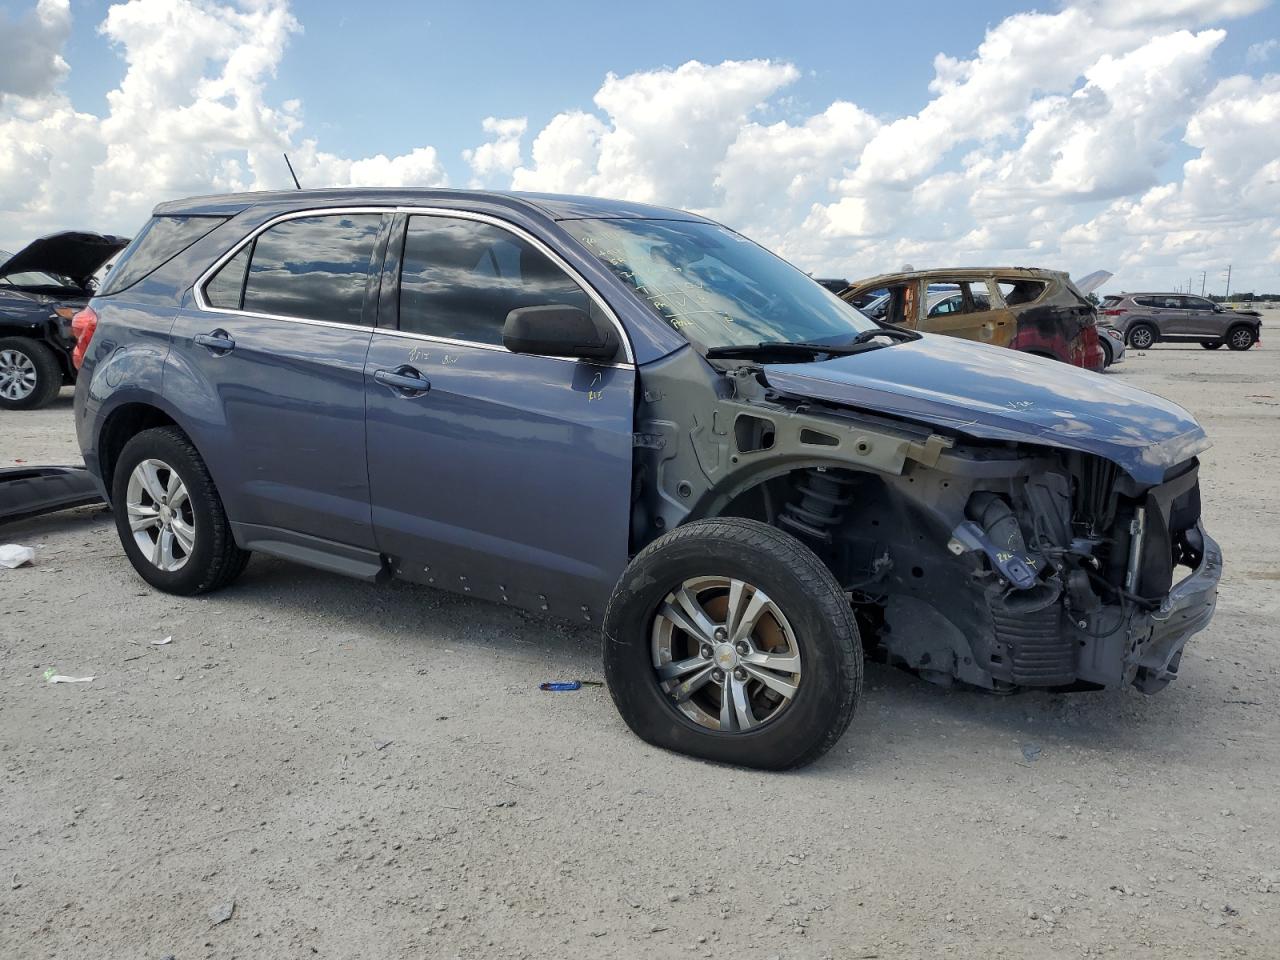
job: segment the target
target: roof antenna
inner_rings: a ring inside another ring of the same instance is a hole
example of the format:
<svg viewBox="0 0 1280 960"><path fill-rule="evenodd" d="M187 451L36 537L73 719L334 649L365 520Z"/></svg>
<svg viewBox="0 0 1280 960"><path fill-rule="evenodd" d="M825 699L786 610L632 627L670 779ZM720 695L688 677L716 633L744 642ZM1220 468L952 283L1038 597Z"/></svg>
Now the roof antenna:
<svg viewBox="0 0 1280 960"><path fill-rule="evenodd" d="M302 189L298 181L296 174L286 153L282 153L292 178L295 184L296 189L300 190Z"/></svg>

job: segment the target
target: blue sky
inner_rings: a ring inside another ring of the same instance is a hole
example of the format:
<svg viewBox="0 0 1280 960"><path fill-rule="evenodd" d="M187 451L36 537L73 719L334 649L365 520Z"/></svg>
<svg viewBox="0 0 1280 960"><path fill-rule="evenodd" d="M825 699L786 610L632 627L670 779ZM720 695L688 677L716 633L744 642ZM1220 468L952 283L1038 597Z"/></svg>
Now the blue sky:
<svg viewBox="0 0 1280 960"><path fill-rule="evenodd" d="M279 155L287 149L305 186L407 185L535 189L608 195L697 209L731 224L816 273L858 276L902 266L1014 262L1086 272L1113 268L1119 286L1171 285L1204 268L1214 275L1233 262L1243 284L1280 290L1280 14L1271 0L1067 0L1038 7L1023 3L654 2L646 4L468 2L351 4L296 0L0 0L0 246L14 247L31 235L74 226L132 232L157 202L193 193L285 187L289 182Z"/></svg>
<svg viewBox="0 0 1280 960"><path fill-rule="evenodd" d="M838 97L851 99L872 113L894 116L915 112L928 100L934 53L972 55L989 27L1018 12L1056 6L982 0L840 4L801 1L651 2L636 6L585 2L422 2L381 0L374 16L363 16L361 3L302 0L291 7L302 26L268 87L277 99L302 99L308 128L324 138L326 148L350 155L399 154L424 141L436 145L447 165L461 167L460 152L478 141L484 116L526 116L535 131L561 109L589 108L591 96L607 72L622 75L697 59L704 61L772 59L794 63L803 73L778 112L814 112ZM97 27L110 4L103 0L74 3L75 20L66 55L74 65L67 89L76 108L100 113L106 92L120 82L125 66ZM1271 6L1238 22L1216 55L1223 64L1242 63L1254 37L1280 37L1280 11Z"/></svg>

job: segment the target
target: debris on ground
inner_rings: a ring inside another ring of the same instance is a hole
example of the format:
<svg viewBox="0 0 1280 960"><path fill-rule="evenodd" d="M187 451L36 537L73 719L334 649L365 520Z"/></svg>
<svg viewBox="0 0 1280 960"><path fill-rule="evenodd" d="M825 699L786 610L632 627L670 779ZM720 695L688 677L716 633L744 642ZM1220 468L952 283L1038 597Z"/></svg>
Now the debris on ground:
<svg viewBox="0 0 1280 960"><path fill-rule="evenodd" d="M1029 762L1034 762L1038 760L1042 753L1042 749L1041 745L1028 743L1021 746L1021 750L1025 760Z"/></svg>
<svg viewBox="0 0 1280 960"><path fill-rule="evenodd" d="M390 745L395 741L389 740L374 740L373 745L375 750L381 751Z"/></svg>
<svg viewBox="0 0 1280 960"><path fill-rule="evenodd" d="M236 905L234 900L213 906L207 913L208 918L212 926L216 926L231 919Z"/></svg>
<svg viewBox="0 0 1280 960"><path fill-rule="evenodd" d="M0 546L0 567L14 569L34 562L35 554L34 548L17 544L5 544Z"/></svg>
<svg viewBox="0 0 1280 960"><path fill-rule="evenodd" d="M52 668L45 672L44 676L47 682L51 684L64 683L84 683L91 682L96 678L95 676L79 677L74 677L56 674Z"/></svg>
<svg viewBox="0 0 1280 960"><path fill-rule="evenodd" d="M603 686L603 681L583 680L572 680L570 681L547 681L540 684L539 689L544 691L555 692L575 691L584 686Z"/></svg>
<svg viewBox="0 0 1280 960"><path fill-rule="evenodd" d="M171 643L174 638L170 635L160 640L155 640L151 641L151 645L159 646L166 645Z"/></svg>

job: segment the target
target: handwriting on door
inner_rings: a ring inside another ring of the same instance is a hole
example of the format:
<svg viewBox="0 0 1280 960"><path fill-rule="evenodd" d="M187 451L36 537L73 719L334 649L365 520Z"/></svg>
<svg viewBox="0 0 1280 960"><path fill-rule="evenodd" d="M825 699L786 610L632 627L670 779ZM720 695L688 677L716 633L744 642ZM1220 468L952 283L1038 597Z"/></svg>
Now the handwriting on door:
<svg viewBox="0 0 1280 960"><path fill-rule="evenodd" d="M408 357L408 362L413 363L423 363L430 362L436 354L435 351L426 350L420 347L416 347L410 350ZM445 353L438 355L438 359L441 364L446 366L455 364L459 360L458 356Z"/></svg>

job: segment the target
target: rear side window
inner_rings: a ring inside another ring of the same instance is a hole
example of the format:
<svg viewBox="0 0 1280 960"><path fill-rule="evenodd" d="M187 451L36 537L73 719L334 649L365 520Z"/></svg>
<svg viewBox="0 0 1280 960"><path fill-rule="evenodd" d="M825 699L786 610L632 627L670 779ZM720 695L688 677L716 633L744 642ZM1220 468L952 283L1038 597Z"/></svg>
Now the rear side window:
<svg viewBox="0 0 1280 960"><path fill-rule="evenodd" d="M519 237L491 224L458 218L413 215L409 218L402 261L399 313L401 330L432 336L486 344L501 344L506 314L519 307L562 304L590 311L590 300L582 288L542 252Z"/></svg>
<svg viewBox="0 0 1280 960"><path fill-rule="evenodd" d="M273 225L219 269L204 288L205 299L211 306L248 312L355 325L362 324L365 293L382 217L381 213L320 215L289 220Z"/></svg>
<svg viewBox="0 0 1280 960"><path fill-rule="evenodd" d="M194 216L157 216L151 218L122 254L115 267L107 277L99 295L106 296L122 291L145 277L199 240L225 221L226 217Z"/></svg>
<svg viewBox="0 0 1280 960"><path fill-rule="evenodd" d="M1044 293L1046 286L1044 282L1032 280L1016 279L1018 280L1000 280L997 285L1007 306L1031 303L1039 299Z"/></svg>

